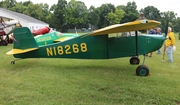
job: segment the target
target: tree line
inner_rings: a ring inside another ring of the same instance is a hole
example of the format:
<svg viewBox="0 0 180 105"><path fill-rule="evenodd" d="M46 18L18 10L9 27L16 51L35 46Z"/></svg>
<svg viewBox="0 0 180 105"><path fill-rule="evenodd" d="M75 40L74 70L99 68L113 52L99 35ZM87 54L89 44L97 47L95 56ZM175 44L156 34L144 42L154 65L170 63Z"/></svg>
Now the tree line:
<svg viewBox="0 0 180 105"><path fill-rule="evenodd" d="M5 8L9 10L25 14L32 17L45 22L49 24L50 26L51 27L56 29L62 32L66 32L68 30L66 29L81 28L88 28L92 26L96 26L98 28L102 28L113 24L124 23L136 20L140 15L141 14L138 13L143 12L146 18L149 19L160 21L161 23L160 28L161 26L163 32L165 29L166 24L166 20L168 20L170 25L175 32L180 32L180 17L177 17L177 14L172 11L162 12L157 8L153 6L148 6L138 11L137 8L136 2L129 2L125 5L121 5L115 6L113 4L109 3L103 4L99 7L95 8L92 4L88 9L84 2L80 1L72 0L69 3L65 0L58 0L57 4L52 4L54 5L50 6L46 3L34 4L30 1L20 2L15 1L17 0L2 0L4 1L0 1L0 6L1 8Z"/></svg>

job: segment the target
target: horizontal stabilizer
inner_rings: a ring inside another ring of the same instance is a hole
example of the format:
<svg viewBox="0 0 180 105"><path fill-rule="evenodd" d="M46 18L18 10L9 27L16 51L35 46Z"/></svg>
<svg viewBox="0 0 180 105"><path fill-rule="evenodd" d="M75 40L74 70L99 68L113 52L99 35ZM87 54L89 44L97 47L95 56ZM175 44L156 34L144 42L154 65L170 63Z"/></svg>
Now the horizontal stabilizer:
<svg viewBox="0 0 180 105"><path fill-rule="evenodd" d="M32 51L39 49L37 48L31 48L27 49L13 49L5 54L9 55L18 54L29 52Z"/></svg>
<svg viewBox="0 0 180 105"><path fill-rule="evenodd" d="M152 20L137 20L135 21L122 24L117 24L113 25L97 30L94 31L87 36L102 35L113 33L125 32L134 31L141 30L145 30L156 27L157 26L161 23L160 22Z"/></svg>

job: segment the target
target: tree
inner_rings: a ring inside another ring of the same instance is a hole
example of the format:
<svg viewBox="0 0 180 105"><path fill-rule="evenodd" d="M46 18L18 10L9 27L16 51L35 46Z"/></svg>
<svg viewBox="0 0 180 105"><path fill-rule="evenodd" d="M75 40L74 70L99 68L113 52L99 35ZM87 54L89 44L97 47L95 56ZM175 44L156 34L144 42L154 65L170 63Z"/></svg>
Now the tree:
<svg viewBox="0 0 180 105"><path fill-rule="evenodd" d="M58 30L63 31L63 26L66 25L65 19L66 15L64 14L66 14L66 10L67 2L66 0L58 0L58 2L56 6L54 6L54 10L53 15L55 17L52 18L54 23L54 28L56 28Z"/></svg>
<svg viewBox="0 0 180 105"><path fill-rule="evenodd" d="M1 9L2 7L8 9L16 5L17 1L16 3L16 0L3 0L5 1L1 1L0 4Z"/></svg>
<svg viewBox="0 0 180 105"><path fill-rule="evenodd" d="M46 3L40 3L39 6L41 7L42 11L43 14L41 15L43 15L42 20L43 21L48 23L51 18L52 14L49 10L49 5Z"/></svg>
<svg viewBox="0 0 180 105"><path fill-rule="evenodd" d="M42 20L43 18L43 13L41 7L40 8L39 4L36 4L30 3L27 7L25 11L23 11L23 14L25 14L34 18L39 19L37 20Z"/></svg>
<svg viewBox="0 0 180 105"><path fill-rule="evenodd" d="M175 24L174 28L175 32L180 32L180 17L179 17L175 20Z"/></svg>
<svg viewBox="0 0 180 105"><path fill-rule="evenodd" d="M22 4L22 2L21 2L19 3L18 3L14 6L11 8L9 9L12 11L19 12L17 13L22 13L28 8Z"/></svg>
<svg viewBox="0 0 180 105"><path fill-rule="evenodd" d="M121 23L124 23L134 21L139 17L139 14L137 10L137 6L135 2L134 1L132 2L128 2L126 6L121 5L116 7L119 9L123 9L125 13L124 17L122 18Z"/></svg>
<svg viewBox="0 0 180 105"><path fill-rule="evenodd" d="M100 18L99 15L99 10L93 6L92 5L89 9L88 16L89 23L94 26L97 26L98 23ZM92 28L92 27L91 26L91 28Z"/></svg>
<svg viewBox="0 0 180 105"><path fill-rule="evenodd" d="M117 7L114 13L112 12L108 13L105 17L108 19L106 20L109 20L110 25L111 25L115 24L120 23L120 22L123 17L125 13L121 8L120 11Z"/></svg>
<svg viewBox="0 0 180 105"><path fill-rule="evenodd" d="M162 12L161 15L162 19L161 20L161 24L164 26L162 26L165 31L166 22L168 19L169 23L169 26L172 27L173 31L175 26L176 22L175 24L176 20L176 16L177 14L172 11L168 11L166 12Z"/></svg>
<svg viewBox="0 0 180 105"><path fill-rule="evenodd" d="M88 12L87 8L84 3L84 2L73 0L71 0L68 4L66 8L66 14L65 21L69 26L71 28L78 27L76 28L85 27L87 26L84 26L88 24L88 19L87 15L88 17Z"/></svg>
<svg viewBox="0 0 180 105"><path fill-rule="evenodd" d="M114 12L115 10L115 6L113 4L109 3L105 4L103 4L97 9L99 9L99 13L100 19L97 25L99 29L100 28L105 27L109 25L109 21L106 19L106 15L111 12Z"/></svg>
<svg viewBox="0 0 180 105"><path fill-rule="evenodd" d="M139 10L144 13L145 17L148 19L160 21L161 20L160 11L156 8L153 6L146 6L148 7L144 7L146 8Z"/></svg>

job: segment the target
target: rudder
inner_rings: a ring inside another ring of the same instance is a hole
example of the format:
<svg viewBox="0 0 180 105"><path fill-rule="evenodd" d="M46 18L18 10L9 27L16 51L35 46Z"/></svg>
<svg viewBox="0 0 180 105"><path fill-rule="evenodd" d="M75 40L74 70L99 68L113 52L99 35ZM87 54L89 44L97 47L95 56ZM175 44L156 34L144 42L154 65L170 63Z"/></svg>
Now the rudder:
<svg viewBox="0 0 180 105"><path fill-rule="evenodd" d="M15 29L13 34L15 39L14 42L14 48L12 49L23 49L21 50L32 48L38 48L38 45L33 36L30 30L28 29L30 28L24 27L20 27L22 28L17 28Z"/></svg>

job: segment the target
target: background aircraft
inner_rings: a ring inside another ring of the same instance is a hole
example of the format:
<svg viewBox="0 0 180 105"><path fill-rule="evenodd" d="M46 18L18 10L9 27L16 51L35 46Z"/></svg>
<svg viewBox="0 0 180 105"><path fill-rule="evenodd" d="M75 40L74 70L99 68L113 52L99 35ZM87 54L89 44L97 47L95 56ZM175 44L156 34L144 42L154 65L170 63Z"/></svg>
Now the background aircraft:
<svg viewBox="0 0 180 105"><path fill-rule="evenodd" d="M8 35L12 32L15 27L18 26L18 27L22 25L18 22L20 21L10 19L5 17L0 17L0 46L7 46L8 44L9 41L10 43L10 39ZM10 20L8 21L3 21L5 20Z"/></svg>
<svg viewBox="0 0 180 105"><path fill-rule="evenodd" d="M78 34L63 33L61 33L57 31L52 31L54 32L50 32L46 34L42 35L38 35L34 37L39 47L40 46L50 44L63 41L73 38L79 36Z"/></svg>
<svg viewBox="0 0 180 105"><path fill-rule="evenodd" d="M147 54L148 53L160 49L163 44L165 39L165 35L150 35L144 34L138 35L137 29L138 30L145 30L156 27L160 24L160 22L152 20L137 20L137 21L125 23L123 24L117 24L106 27L86 34L55 43L51 43L41 46L39 46L30 31L27 27L17 28L14 31L14 35L15 39L13 48L11 51L7 52L8 55L12 55L16 58L24 59L27 58L64 58L85 59L108 59L126 57L133 57L129 60L132 64L136 63L139 64L138 57L139 55L143 55ZM145 55L144 58L143 64L138 66L136 70L136 74L139 76L147 76L149 73L149 69L148 67L144 65L145 57ZM135 31L135 36L126 36L116 37L110 35L113 35L109 33L129 32L130 31ZM11 63L12 64L16 63L14 59Z"/></svg>

